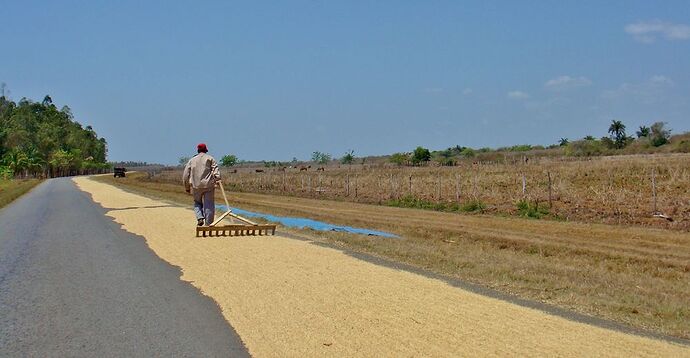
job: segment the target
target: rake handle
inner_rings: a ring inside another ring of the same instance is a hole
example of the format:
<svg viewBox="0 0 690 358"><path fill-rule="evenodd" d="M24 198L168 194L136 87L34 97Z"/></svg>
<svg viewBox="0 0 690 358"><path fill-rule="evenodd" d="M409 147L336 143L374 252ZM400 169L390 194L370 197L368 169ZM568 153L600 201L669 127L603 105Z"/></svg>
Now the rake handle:
<svg viewBox="0 0 690 358"><path fill-rule="evenodd" d="M231 213L231 211L223 185L221 181L219 181L219 185L228 211L228 215L229 215L244 222L254 226L258 225L258 224L254 222L240 216L233 213Z"/></svg>
<svg viewBox="0 0 690 358"><path fill-rule="evenodd" d="M222 194L228 211L230 211L230 207L225 193L222 181L219 180L218 182L221 189Z"/></svg>

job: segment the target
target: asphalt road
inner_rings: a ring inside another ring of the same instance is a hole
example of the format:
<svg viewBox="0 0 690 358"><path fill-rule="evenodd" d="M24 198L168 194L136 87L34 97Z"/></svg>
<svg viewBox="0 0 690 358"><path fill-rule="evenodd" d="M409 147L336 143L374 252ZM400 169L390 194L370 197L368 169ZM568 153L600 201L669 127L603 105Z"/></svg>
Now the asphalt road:
<svg viewBox="0 0 690 358"><path fill-rule="evenodd" d="M126 232L104 215L104 210L83 193L68 179L51 179L0 211L0 357L31 356L49 357L82 356L240 357L249 355L236 333L223 318L217 305L189 284L180 280L180 270L166 263L151 252L143 239Z"/></svg>

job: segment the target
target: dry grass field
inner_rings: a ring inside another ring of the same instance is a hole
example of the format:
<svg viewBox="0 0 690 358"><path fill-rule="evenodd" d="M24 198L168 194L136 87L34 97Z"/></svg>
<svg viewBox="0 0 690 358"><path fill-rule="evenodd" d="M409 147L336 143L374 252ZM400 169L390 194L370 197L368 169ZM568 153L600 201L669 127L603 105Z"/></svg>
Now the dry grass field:
<svg viewBox="0 0 690 358"><path fill-rule="evenodd" d="M30 190L42 181L35 179L26 179L4 180L0 179L0 209L22 195Z"/></svg>
<svg viewBox="0 0 690 358"><path fill-rule="evenodd" d="M690 224L690 154L657 154L649 155L619 156L572 160L574 158L530 158L526 164L521 158L499 163L467 163L452 167L398 167L381 164L376 165L326 166L322 172L313 167L301 172L298 168L259 168L244 168L223 171L225 185L232 191L270 194L411 207L426 207L444 211L480 211L484 213L515 216L520 215L570 221L617 224L631 224L689 231ZM173 170L162 172L152 177L152 182L179 183L181 172ZM673 222L652 217L655 210L673 218ZM521 211L517 205L522 201Z"/></svg>
<svg viewBox="0 0 690 358"><path fill-rule="evenodd" d="M326 241L337 246L409 264L434 272L472 282L507 293L661 333L684 338L690 338L690 247L690 234L683 230L673 230L640 226L629 226L529 219L494 215L472 215L296 197L232 192L230 196L231 203L245 209L280 215L308 217L333 223L388 231L400 235L404 239L388 239L336 233L320 233L310 236L315 240ZM181 183L173 184L150 179L143 172L120 179L102 176L98 179L144 194L190 205L190 197L183 192ZM300 234L310 234L304 229Z"/></svg>

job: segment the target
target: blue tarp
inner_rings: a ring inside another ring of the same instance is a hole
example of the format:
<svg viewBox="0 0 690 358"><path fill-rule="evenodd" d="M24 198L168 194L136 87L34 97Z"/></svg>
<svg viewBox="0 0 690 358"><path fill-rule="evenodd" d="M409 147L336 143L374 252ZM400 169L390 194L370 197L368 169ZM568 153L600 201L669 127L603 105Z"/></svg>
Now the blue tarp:
<svg viewBox="0 0 690 358"><path fill-rule="evenodd" d="M276 222L282 224L283 226L302 229L304 228L308 228L321 231L332 231L343 232L391 238L399 238L399 236L390 233L379 231L360 228L356 228L347 226L342 226L330 224L306 218L284 217L267 214L252 212L237 208L231 208L232 212L240 216L253 217L259 217L272 222ZM220 210L227 211L227 207L224 205L215 205Z"/></svg>

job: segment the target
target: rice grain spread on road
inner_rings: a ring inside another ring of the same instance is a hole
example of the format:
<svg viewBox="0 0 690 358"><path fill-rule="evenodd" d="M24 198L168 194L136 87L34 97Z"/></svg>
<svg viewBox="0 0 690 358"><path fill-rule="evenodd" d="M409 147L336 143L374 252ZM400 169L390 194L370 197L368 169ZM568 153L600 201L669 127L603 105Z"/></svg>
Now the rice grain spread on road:
<svg viewBox="0 0 690 358"><path fill-rule="evenodd" d="M218 303L226 320L234 327L251 354L258 357L273 356L473 356L481 355L518 356L530 355L551 356L690 356L690 347L584 324L454 287L442 281L360 260L338 250L280 236L256 237L195 238L194 217L191 210L126 192L110 185L80 177L74 179L80 189L90 194L124 230L144 237L148 245L160 258L182 269L182 277Z"/></svg>

